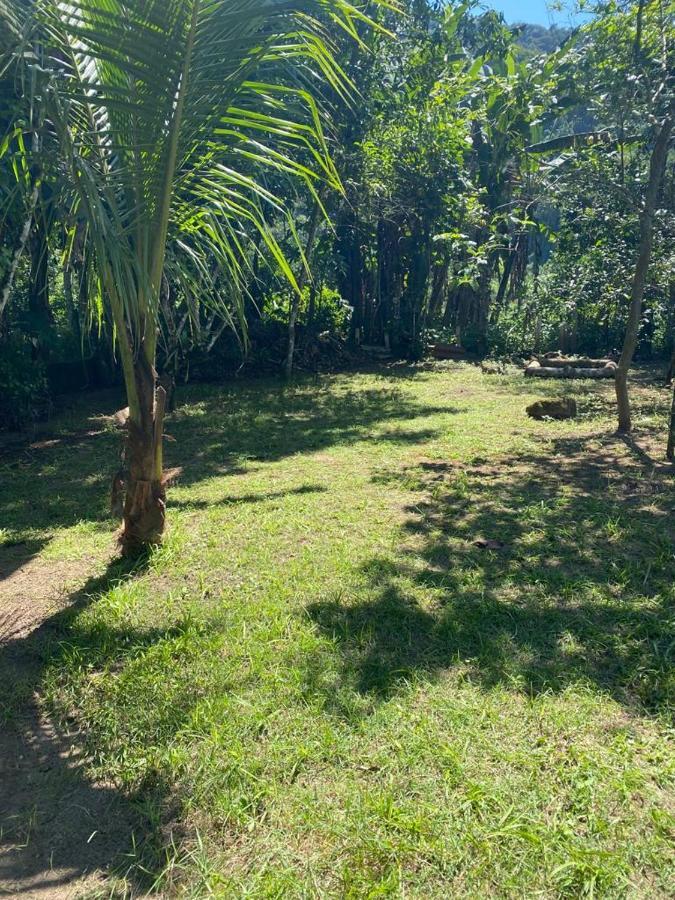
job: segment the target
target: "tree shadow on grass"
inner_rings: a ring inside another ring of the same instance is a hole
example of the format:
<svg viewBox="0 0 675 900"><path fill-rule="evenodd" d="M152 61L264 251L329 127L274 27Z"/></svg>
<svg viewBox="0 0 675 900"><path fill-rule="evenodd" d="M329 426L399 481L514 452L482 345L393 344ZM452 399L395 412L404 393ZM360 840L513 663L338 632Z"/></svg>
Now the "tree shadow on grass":
<svg viewBox="0 0 675 900"><path fill-rule="evenodd" d="M104 574L90 580L69 598L69 607L46 620L27 635L0 643L0 858L0 893L10 896L91 889L112 870L124 873L134 865L128 881L139 894L146 891L162 867L164 840L159 812L165 805L168 791L159 777L129 793L123 793L112 784L95 782L86 776L86 736L79 731L75 722L60 727L47 716L36 694L43 682L45 671L69 653L81 652L88 665L103 668L107 660L127 659L176 634L179 628L137 630L123 627L77 626L77 641L73 637L73 625L84 608L122 580L142 571L143 563L129 564L118 560L110 564ZM145 873L136 885L132 880Z"/></svg>
<svg viewBox="0 0 675 900"><path fill-rule="evenodd" d="M5 536L0 551L12 544L16 546L45 537L46 542L52 530L69 526L81 521L97 522L103 526L109 517L109 493L112 474L119 466L121 443L120 437L110 431L102 431L94 437L85 437L65 445L59 443L36 449L25 447L10 461L0 462L0 478L2 485L0 496L0 519ZM24 556L24 563L33 554Z"/></svg>
<svg viewBox="0 0 675 900"><path fill-rule="evenodd" d="M373 431L389 424L405 423L406 428L392 428L386 439L401 442L414 442L432 437L436 431L409 427L415 419L458 411L446 406L435 407L418 404L394 388L346 392L334 378L317 381L309 380L288 388L276 382L256 382L220 387L197 385L181 391L183 403L167 421L167 430L174 440L168 442L165 451L166 468L182 467L180 482L184 485L222 474L236 474L250 469L250 462L275 461L291 455L372 439ZM4 543L48 536L51 530L87 521L114 528L108 512L110 480L119 466L122 437L111 428L77 430L71 435L56 434L53 440L31 441L0 457L0 521L5 532Z"/></svg>
<svg viewBox="0 0 675 900"><path fill-rule="evenodd" d="M373 599L351 605L330 601L314 604L308 611L321 630L335 640L342 658L342 676L357 692L384 700L415 674L432 677L457 668L488 689L501 683L534 694L582 683L607 693L621 703L655 713L666 713L673 702L675 539L672 517L675 494L672 476L645 465L617 439L596 436L591 439L558 439L549 452L465 467L427 462L390 476L414 488L416 499L408 508L404 544L396 558L373 558L365 567ZM475 541L489 541L488 548L476 546Z"/></svg>
<svg viewBox="0 0 675 900"><path fill-rule="evenodd" d="M233 386L215 393L200 385L186 392L187 403L178 409L167 428L175 439L168 448L169 463L183 465L181 484L189 484L211 476L242 471L242 463L276 461L295 454L315 452L333 447L382 438L381 426L395 426L386 429L386 440L409 443L431 439L436 433L435 429L409 427L414 420L442 413L451 414L460 411L450 406L431 406L415 402L397 388L387 388L351 391L341 390L339 380L323 379L318 382L308 381L289 387L274 383L256 382Z"/></svg>
<svg viewBox="0 0 675 900"><path fill-rule="evenodd" d="M324 485L316 485L308 484L293 488L284 490L224 496L218 499L201 500L197 499L191 499L183 501L170 500L170 506L182 509L203 509L218 506L245 505L271 501L294 495L302 495L327 492L328 488Z"/></svg>

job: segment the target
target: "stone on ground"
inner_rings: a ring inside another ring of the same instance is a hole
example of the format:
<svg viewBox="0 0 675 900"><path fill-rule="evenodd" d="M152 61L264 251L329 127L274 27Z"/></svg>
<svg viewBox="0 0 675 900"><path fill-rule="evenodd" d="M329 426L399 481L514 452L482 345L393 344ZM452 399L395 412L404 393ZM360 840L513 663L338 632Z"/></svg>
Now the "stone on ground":
<svg viewBox="0 0 675 900"><path fill-rule="evenodd" d="M547 418L561 420L573 418L577 417L577 408L576 401L572 398L555 398L553 399L545 399L539 400L527 406L526 411L528 415L532 418L541 420Z"/></svg>

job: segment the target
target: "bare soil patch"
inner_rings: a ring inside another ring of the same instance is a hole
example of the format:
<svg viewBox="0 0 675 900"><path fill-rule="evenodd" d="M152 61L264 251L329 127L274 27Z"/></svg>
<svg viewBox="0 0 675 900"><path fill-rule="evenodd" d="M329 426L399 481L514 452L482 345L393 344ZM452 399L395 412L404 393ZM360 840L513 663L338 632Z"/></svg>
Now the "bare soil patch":
<svg viewBox="0 0 675 900"><path fill-rule="evenodd" d="M35 693L48 646L63 637L58 618L69 606L82 602L94 568L102 569L106 560L49 561L30 555L37 549L26 542L1 549L0 573L0 896L41 900L67 900L91 894L130 848L132 835L141 818L112 785L92 783L84 774L84 759L78 732L59 731L41 708Z"/></svg>

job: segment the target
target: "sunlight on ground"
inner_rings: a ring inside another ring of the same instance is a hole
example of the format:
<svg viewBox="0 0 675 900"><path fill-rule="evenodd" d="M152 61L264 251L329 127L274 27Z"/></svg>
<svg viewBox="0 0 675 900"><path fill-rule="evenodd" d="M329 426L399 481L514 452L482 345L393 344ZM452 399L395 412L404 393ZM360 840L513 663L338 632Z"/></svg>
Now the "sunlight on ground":
<svg viewBox="0 0 675 900"><path fill-rule="evenodd" d="M672 896L672 750L667 723L672 701L673 477L613 436L611 385L566 382L581 407L577 422L532 422L523 411L529 402L562 386L525 382L520 374L492 377L461 363L310 379L290 388L266 382L186 388L168 425L167 465L182 465L182 479L170 493L168 540L145 566L131 570L110 558L115 524L105 517L105 475L114 469L119 439L109 432L4 458L2 559L19 573L41 572L15 602L31 603L31 591L61 593L75 567L74 607L21 641L7 642L0 668L30 657L2 705L10 729L33 690L90 754L81 789L106 783L138 819L135 849L110 842L91 866L115 865L119 887L216 896ZM635 392L639 444L663 446L668 395L645 381ZM0 878L37 877L37 856L11 866L0 861ZM47 799L36 807L36 843L50 811Z"/></svg>

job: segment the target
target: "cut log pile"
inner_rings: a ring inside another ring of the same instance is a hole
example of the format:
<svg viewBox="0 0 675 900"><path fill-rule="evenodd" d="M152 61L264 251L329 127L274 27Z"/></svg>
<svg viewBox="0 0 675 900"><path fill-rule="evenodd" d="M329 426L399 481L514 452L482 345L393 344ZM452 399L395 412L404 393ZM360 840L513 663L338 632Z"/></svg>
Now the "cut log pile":
<svg viewBox="0 0 675 900"><path fill-rule="evenodd" d="M527 365L525 371L525 376L548 378L590 378L595 379L614 378L617 366L613 360L608 359L576 358L558 356L533 358Z"/></svg>

